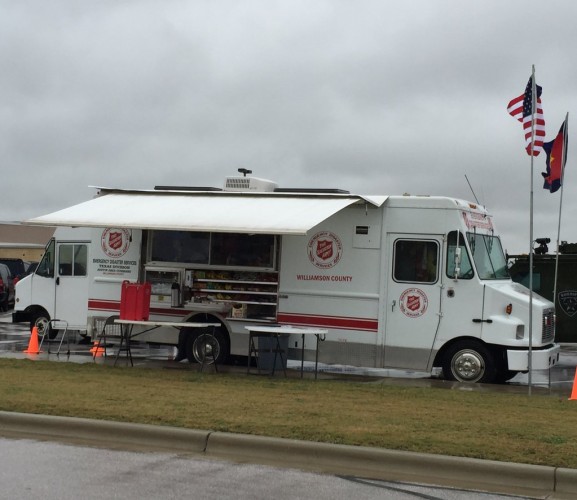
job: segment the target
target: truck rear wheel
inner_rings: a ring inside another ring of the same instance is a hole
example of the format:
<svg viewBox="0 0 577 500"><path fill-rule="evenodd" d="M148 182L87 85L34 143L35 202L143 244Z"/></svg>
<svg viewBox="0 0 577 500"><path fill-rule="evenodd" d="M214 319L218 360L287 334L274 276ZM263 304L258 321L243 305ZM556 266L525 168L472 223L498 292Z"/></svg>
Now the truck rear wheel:
<svg viewBox="0 0 577 500"><path fill-rule="evenodd" d="M190 363L202 363L204 357L206 363L211 364L216 361L217 364L224 364L228 357L228 344L225 337L219 329L215 329L214 337L209 329L189 335L186 347L186 356Z"/></svg>
<svg viewBox="0 0 577 500"><path fill-rule="evenodd" d="M445 354L443 364L443 375L445 379L471 383L478 382L487 383L491 383L495 381L497 376L497 370L495 361L493 356L489 349L479 342L471 341L460 341L451 346Z"/></svg>

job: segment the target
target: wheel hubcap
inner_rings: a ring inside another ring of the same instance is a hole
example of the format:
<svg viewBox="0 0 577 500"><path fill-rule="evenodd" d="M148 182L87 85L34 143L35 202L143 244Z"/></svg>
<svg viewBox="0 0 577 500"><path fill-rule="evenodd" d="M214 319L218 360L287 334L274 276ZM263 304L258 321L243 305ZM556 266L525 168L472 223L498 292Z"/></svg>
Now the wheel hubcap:
<svg viewBox="0 0 577 500"><path fill-rule="evenodd" d="M485 364L483 359L476 351L464 350L454 354L452 365L452 371L456 379L460 381L470 382L474 382L478 380L483 376L485 369Z"/></svg>
<svg viewBox="0 0 577 500"><path fill-rule="evenodd" d="M48 322L47 320L42 318L42 319L37 320L35 325L36 325L38 332L38 334L43 335L46 331L48 326Z"/></svg>
<svg viewBox="0 0 577 500"><path fill-rule="evenodd" d="M197 362L202 363L204 358L204 363L213 363L218 356L220 351L219 343L211 336L207 335L202 335L197 338L194 344L194 355Z"/></svg>

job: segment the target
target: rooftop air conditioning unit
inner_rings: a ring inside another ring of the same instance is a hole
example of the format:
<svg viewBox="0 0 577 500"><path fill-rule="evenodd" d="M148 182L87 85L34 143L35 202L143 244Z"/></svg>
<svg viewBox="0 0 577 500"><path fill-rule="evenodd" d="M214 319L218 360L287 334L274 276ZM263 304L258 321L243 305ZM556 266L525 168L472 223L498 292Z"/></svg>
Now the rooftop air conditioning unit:
<svg viewBox="0 0 577 500"><path fill-rule="evenodd" d="M278 186L278 184L269 180L251 177L226 177L225 184L223 189L224 191L245 192L249 191L252 192L273 192Z"/></svg>

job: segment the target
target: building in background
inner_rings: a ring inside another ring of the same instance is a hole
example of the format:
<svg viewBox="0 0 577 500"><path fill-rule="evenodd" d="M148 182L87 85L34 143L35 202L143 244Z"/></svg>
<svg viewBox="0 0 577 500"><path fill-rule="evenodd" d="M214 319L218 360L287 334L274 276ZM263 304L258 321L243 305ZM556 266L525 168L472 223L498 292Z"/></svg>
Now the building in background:
<svg viewBox="0 0 577 500"><path fill-rule="evenodd" d="M45 247L49 240L52 238L55 228L51 227L31 226L23 225L16 222L0 222L0 258L18 258L26 261L35 262L39 261L44 252Z"/></svg>

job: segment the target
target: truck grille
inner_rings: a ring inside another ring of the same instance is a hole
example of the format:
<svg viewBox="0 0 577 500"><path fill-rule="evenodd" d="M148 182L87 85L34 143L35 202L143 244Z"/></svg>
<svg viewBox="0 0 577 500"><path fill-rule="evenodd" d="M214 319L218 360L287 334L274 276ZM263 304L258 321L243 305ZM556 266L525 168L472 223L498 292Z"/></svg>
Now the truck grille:
<svg viewBox="0 0 577 500"><path fill-rule="evenodd" d="M550 343L554 341L555 333L555 316L554 309L548 309L543 312L542 327L542 342L545 344Z"/></svg>

